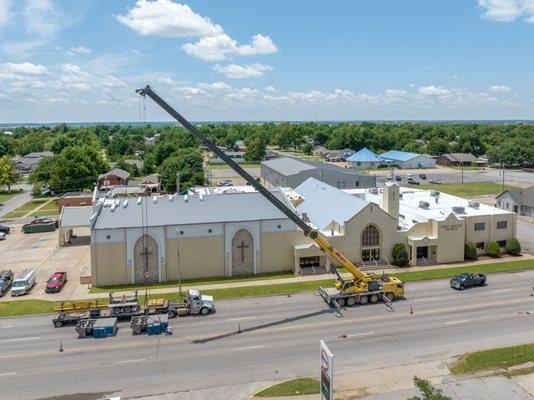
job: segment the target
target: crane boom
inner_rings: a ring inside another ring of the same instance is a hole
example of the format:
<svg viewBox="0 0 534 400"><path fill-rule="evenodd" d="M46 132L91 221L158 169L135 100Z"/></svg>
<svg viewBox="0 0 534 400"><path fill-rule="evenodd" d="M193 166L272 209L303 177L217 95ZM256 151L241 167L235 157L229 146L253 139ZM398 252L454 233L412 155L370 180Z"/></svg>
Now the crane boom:
<svg viewBox="0 0 534 400"><path fill-rule="evenodd" d="M301 228L306 236L311 238L318 246L322 251L353 275L356 282L366 278L372 279L374 274L366 274L361 271L339 251L332 246L323 235L306 223L285 204L276 197L260 183L249 174L222 150L206 137L194 126L156 93L155 93L148 84L146 87L135 91L142 96L148 96L192 134L197 138L252 186L300 228Z"/></svg>

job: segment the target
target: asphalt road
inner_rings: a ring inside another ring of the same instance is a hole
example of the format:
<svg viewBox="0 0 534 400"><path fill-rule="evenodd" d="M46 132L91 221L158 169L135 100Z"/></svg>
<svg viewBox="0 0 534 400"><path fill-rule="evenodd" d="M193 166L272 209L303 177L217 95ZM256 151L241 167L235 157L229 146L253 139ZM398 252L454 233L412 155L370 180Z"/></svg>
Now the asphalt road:
<svg viewBox="0 0 534 400"><path fill-rule="evenodd" d="M253 383L317 375L319 339L325 339L334 353L337 374L421 360L445 360L468 351L534 341L534 298L529 295L534 282L534 270L520 273L490 275L487 287L477 287L460 292L452 290L444 280L407 284L406 300L394 302L394 312L379 304L345 309L341 317L335 315L317 295L310 293L288 296L222 301L217 303L217 313L206 317L188 317L172 320L175 334L171 336L132 336L127 323L122 324L116 337L104 339L78 339L73 327L53 328L50 316L0 319L0 399L20 400L45 398L56 395L94 393L93 398L101 398L103 392L125 397L226 387L254 387ZM211 395L211 399L237 398L228 388ZM58 352L60 339L65 352ZM236 333L239 325L242 333Z"/></svg>

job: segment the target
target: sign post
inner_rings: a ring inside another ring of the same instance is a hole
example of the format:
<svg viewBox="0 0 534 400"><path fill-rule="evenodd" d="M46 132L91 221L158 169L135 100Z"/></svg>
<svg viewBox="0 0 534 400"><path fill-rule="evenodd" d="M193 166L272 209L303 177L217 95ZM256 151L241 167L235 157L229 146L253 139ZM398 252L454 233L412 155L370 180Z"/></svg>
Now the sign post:
<svg viewBox="0 0 534 400"><path fill-rule="evenodd" d="M333 371L333 354L322 339L320 342L320 367L321 371L320 373L321 377L320 382L321 400L334 400Z"/></svg>

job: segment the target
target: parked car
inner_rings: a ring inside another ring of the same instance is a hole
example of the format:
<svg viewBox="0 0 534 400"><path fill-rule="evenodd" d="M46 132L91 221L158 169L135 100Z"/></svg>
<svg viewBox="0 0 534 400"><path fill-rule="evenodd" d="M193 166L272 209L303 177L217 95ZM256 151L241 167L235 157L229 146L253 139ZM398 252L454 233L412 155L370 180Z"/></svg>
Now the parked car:
<svg viewBox="0 0 534 400"><path fill-rule="evenodd" d="M0 270L0 297L4 295L8 290L12 283L13 279L13 272L10 270Z"/></svg>
<svg viewBox="0 0 534 400"><path fill-rule="evenodd" d="M408 184L415 185L420 185L420 182L412 178L408 178L407 181Z"/></svg>
<svg viewBox="0 0 534 400"><path fill-rule="evenodd" d="M455 289L462 290L467 287L474 286L484 286L486 283L486 276L483 274L477 274L463 273L458 275L457 275L450 280L450 286Z"/></svg>
<svg viewBox="0 0 534 400"><path fill-rule="evenodd" d="M442 183L440 179L430 179L429 182L433 184L440 184Z"/></svg>
<svg viewBox="0 0 534 400"><path fill-rule="evenodd" d="M219 182L219 186L222 187L229 186L233 186L233 182L229 179L224 179L226 180L222 180Z"/></svg>
<svg viewBox="0 0 534 400"><path fill-rule="evenodd" d="M46 283L45 287L45 291L46 293L55 292L59 292L63 288L67 281L67 272L55 272L48 280Z"/></svg>
<svg viewBox="0 0 534 400"><path fill-rule="evenodd" d="M8 234L10 231L10 227L5 225L0 225L0 233L3 233Z"/></svg>
<svg viewBox="0 0 534 400"><path fill-rule="evenodd" d="M0 240L5 240L6 238L6 234L2 232L0 232Z"/></svg>
<svg viewBox="0 0 534 400"><path fill-rule="evenodd" d="M398 182L402 181L402 180L401 176L397 175L396 177L395 175L395 181L399 181Z"/></svg>
<svg viewBox="0 0 534 400"><path fill-rule="evenodd" d="M427 176L424 174L419 174L419 178L425 180L427 179Z"/></svg>
<svg viewBox="0 0 534 400"><path fill-rule="evenodd" d="M25 269L19 273L14 280L12 284L11 291L11 296L16 296L25 295L31 292L31 291L36 284L36 275L35 270L31 269Z"/></svg>

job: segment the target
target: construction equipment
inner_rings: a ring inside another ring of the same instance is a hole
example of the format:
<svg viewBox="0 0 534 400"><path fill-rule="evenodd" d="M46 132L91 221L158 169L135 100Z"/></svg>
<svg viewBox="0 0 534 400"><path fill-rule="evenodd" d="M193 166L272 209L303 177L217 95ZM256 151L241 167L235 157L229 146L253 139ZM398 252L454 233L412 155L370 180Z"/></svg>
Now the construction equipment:
<svg viewBox="0 0 534 400"><path fill-rule="evenodd" d="M348 305L372 303L382 299L389 303L396 298L403 296L404 292L403 282L399 279L385 274L367 273L362 272L349 260L329 243L325 237L317 230L313 228L305 222L292 210L256 180L231 158L220 149L179 113L175 110L147 85L146 87L136 90L138 94L144 97L148 96L215 154L243 178L246 182L252 186L300 228L306 236L313 240L318 246L336 265L332 264L331 268L338 278L334 288L328 289L320 288L319 292L328 304L337 308ZM343 279L336 268L344 268L353 275L351 279Z"/></svg>

